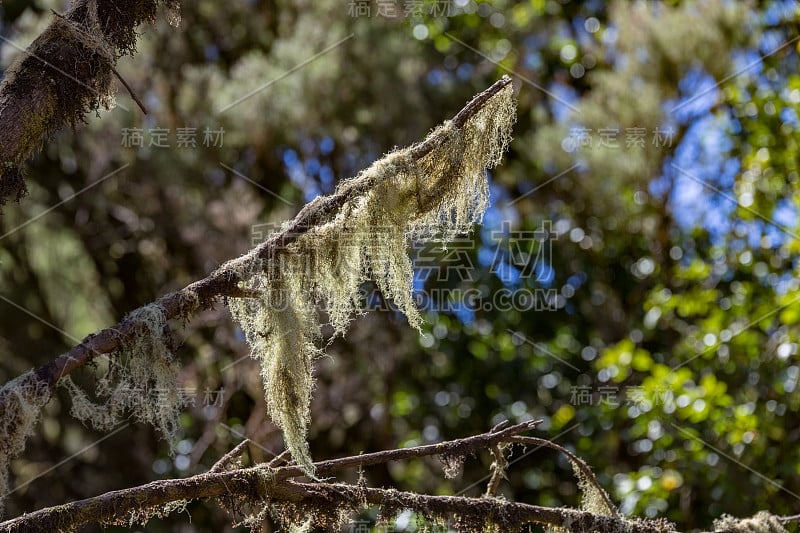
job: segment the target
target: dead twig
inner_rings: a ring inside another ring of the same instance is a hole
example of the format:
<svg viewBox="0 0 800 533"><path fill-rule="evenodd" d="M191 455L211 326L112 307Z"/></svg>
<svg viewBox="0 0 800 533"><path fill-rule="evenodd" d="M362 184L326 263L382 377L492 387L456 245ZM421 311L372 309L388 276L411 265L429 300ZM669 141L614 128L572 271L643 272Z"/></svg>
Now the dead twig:
<svg viewBox="0 0 800 533"><path fill-rule="evenodd" d="M500 444L494 444L489 448L494 457L494 461L491 467L492 474L485 493L485 497L495 497L501 481L506 478L505 471L509 464L505 456L504 451Z"/></svg>
<svg viewBox="0 0 800 533"><path fill-rule="evenodd" d="M127 90L130 96L138 106L142 112L146 115L148 114L147 110L144 105L140 100L124 78L120 75L116 68L112 66L111 69L114 74L117 78Z"/></svg>
<svg viewBox="0 0 800 533"><path fill-rule="evenodd" d="M281 464L281 463L286 461L286 460L290 455L290 451L287 449L282 452L278 455L273 458L267 465L271 468L275 468Z"/></svg>
<svg viewBox="0 0 800 533"><path fill-rule="evenodd" d="M218 460L209 471L211 473L223 472L229 464L243 453L246 446L250 443L249 439L245 439Z"/></svg>
<svg viewBox="0 0 800 533"><path fill-rule="evenodd" d="M574 466L580 470L587 482L594 486L596 493L600 495L606 507L615 514L618 514L616 505L611 500L607 493L600 485L588 464L576 455L564 447L547 440L534 437L516 435L511 438L512 442L549 448L560 452L566 455Z"/></svg>
<svg viewBox="0 0 800 533"><path fill-rule="evenodd" d="M456 456L467 456L479 450L488 448L500 442L509 442L521 433L535 429L543 420L535 420L514 425L500 431L493 431L460 439L434 444L371 453L324 461L315 463L316 473L320 475L328 475L339 469L346 468L370 466L387 462L435 455ZM295 465L276 470L275 479L285 479L305 475L304 471Z"/></svg>

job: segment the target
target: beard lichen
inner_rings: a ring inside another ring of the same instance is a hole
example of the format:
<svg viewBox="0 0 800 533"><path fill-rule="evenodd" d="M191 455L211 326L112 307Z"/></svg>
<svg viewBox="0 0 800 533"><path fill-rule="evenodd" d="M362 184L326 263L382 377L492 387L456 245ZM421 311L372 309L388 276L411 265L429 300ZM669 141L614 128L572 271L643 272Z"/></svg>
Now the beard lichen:
<svg viewBox="0 0 800 533"><path fill-rule="evenodd" d="M339 531L349 515L361 504L366 505L365 501L360 500L356 502L332 500L327 499L295 502L264 497L272 492L275 484L275 470L263 464L255 470L258 488L249 493L233 492L217 497L220 503L233 518L233 527L247 527L253 532L261 531L265 520L271 517L283 531L302 533L309 531Z"/></svg>
<svg viewBox="0 0 800 533"><path fill-rule="evenodd" d="M573 469L581 496L580 510L588 512L595 517L607 517L625 520L613 503L606 491L601 487L588 465L581 459L567 450L563 449ZM585 528L580 524L574 523L572 517L567 515L562 526L549 526L545 529L549 533L569 533L574 531L589 532L595 529Z"/></svg>
<svg viewBox="0 0 800 533"><path fill-rule="evenodd" d="M446 479L456 479L462 474L466 456L462 454L439 454L439 459L443 466L443 469Z"/></svg>
<svg viewBox="0 0 800 533"><path fill-rule="evenodd" d="M124 343L119 353L110 354L107 370L97 383L94 396L104 401L96 403L67 375L57 382L68 391L72 401L71 414L85 423L90 423L95 429L107 431L118 425L129 411L137 418L158 428L170 445L170 452L174 451L179 424L178 417L186 401L179 393L177 380L180 366L170 347L170 336L164 309L156 304L150 304L130 313L125 319L134 325L132 341ZM42 408L52 396L50 385L38 378L32 370L5 384L0 390L0 403L5 409L0 414L0 513L2 509L2 500L8 492L8 473L10 461L24 450L26 439L32 434Z"/></svg>
<svg viewBox="0 0 800 533"><path fill-rule="evenodd" d="M570 462L572 466L575 476L578 481L578 486L581 493L581 510L590 512L595 515L613 517L620 517L620 512L613 506L611 499L604 489L601 487L585 462L581 466L576 462L581 459L575 458L570 458Z"/></svg>
<svg viewBox="0 0 800 533"><path fill-rule="evenodd" d="M34 428L39 418L41 410L51 397L51 389L47 383L39 379L36 373L32 370L3 385L0 389L0 405L4 405L4 412L0 413L0 514L2 513L5 496L9 493L9 469L11 460L24 451L26 439L33 434Z"/></svg>
<svg viewBox="0 0 800 533"><path fill-rule="evenodd" d="M314 221L316 225L264 261L254 254L245 257L235 268L244 292L261 295L255 298L229 298L228 305L252 349L252 356L260 361L269 414L284 432L286 444L296 462L313 477L313 466L306 439L309 422L313 362L321 352L315 343L321 335L315 305L324 305L335 334L343 334L354 315L359 313L359 289L362 283L371 279L407 318L411 326L420 329L422 320L412 295L413 267L407 253L409 239L449 238L470 232L481 221L489 199L486 170L498 165L508 144L516 110L510 83L491 98L458 128L451 120L432 131L423 143L391 152L352 179L340 183L337 193L352 193L333 217Z"/></svg>
<svg viewBox="0 0 800 533"><path fill-rule="evenodd" d="M72 401L71 413L75 418L92 425L95 429L107 431L120 423L125 415L130 411L138 420L155 426L165 438L173 452L179 425L178 417L187 399L179 395L178 380L180 365L171 348L170 330L167 324L164 309L155 303L134 310L124 319L133 323L135 330L130 342L125 343L120 353L110 354L106 373L96 382L95 395L103 403L96 403L66 375L59 383L69 391Z"/></svg>
<svg viewBox="0 0 800 533"><path fill-rule="evenodd" d="M247 341L252 348L252 354L261 364L267 406L270 416L283 431L287 447L297 462L308 472L314 472L305 436L306 429L310 419L309 403L313 387L312 368L313 360L320 354L314 342L319 336L319 328L314 312L303 299L303 290L298 284L299 278L277 279L267 284L267 277L255 275L251 280L250 288L260 290L264 296L260 298L237 299L229 302L232 314L240 322Z"/></svg>
<svg viewBox="0 0 800 533"><path fill-rule="evenodd" d="M271 503L268 507L269 514L276 523L280 525L282 531L294 533L305 533L313 531L341 531L343 525L347 523L349 517L359 509L359 503L348 501L325 501L317 500L312 502L289 502Z"/></svg>
<svg viewBox="0 0 800 533"><path fill-rule="evenodd" d="M103 525L119 525L131 528L137 525L145 526L151 519L156 518L162 519L174 513L179 513L184 512L192 518L187 508L190 503L190 500L176 500L161 505L155 506L134 508L121 517L107 522L103 522Z"/></svg>

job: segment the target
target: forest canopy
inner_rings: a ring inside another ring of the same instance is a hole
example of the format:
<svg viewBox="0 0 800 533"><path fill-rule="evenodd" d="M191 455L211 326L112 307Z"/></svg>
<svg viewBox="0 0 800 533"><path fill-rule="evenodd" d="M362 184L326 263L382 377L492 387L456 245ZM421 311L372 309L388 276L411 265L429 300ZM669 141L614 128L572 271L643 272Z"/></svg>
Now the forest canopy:
<svg viewBox="0 0 800 533"><path fill-rule="evenodd" d="M14 0L0 4L0 196L0 383L25 384L22 400L0 392L4 416L14 404L42 411L37 418L0 423L0 435L20 430L30 438L0 443L0 467L9 471L3 519L149 482L186 479L208 471L246 439L249 464L269 463L286 448L309 475L313 462L480 436L494 447L500 439L487 431L505 421L528 437L508 433L507 466L494 450L449 463L422 456L337 474L336 483L463 497L496 496L508 502L577 509L593 493L603 516L668 520L677 531L737 529L725 516L749 517L764 509L776 516L796 515L800 490L800 358L799 194L800 39L797 2L504 0L188 2ZM169 531L200 530L244 530L224 508L196 499L146 523L146 531ZM48 376L60 387L40 390L29 373L80 347L88 354L102 343L87 336L126 322L130 350L119 360L93 356ZM423 531L429 518L397 507L383 526L374 504L346 518L342 530ZM303 236L290 243L304 262L267 257L229 269L219 267L299 227ZM207 276L229 284L213 297L181 291ZM531 435L563 447L592 468L598 488L570 455L534 446ZM473 97L492 87L503 88L472 110L471 121L457 122ZM125 395L97 410L119 388L147 388L145 396ZM279 530L281 517L255 514L259 529ZM325 199L349 190L367 193L325 208ZM292 300L279 310L270 296L277 287Z"/></svg>

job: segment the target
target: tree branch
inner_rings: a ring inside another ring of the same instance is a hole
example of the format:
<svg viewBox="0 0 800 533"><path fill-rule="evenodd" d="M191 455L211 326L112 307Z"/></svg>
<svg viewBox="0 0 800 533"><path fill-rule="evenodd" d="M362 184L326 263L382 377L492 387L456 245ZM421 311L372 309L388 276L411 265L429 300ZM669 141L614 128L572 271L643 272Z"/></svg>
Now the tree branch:
<svg viewBox="0 0 800 533"><path fill-rule="evenodd" d="M0 533L39 532L70 530L92 523L103 525L143 523L153 516L166 514L193 499L216 498L235 513L245 513L240 507L249 506L255 516L268 506L285 518L293 512L301 517L312 516L315 521L329 526L341 522L344 513L355 513L370 505L381 507L381 517L390 518L399 510L407 509L438 523L453 521L459 531L484 532L498 526L504 532L520 531L529 524L538 524L573 533L677 533L672 525L664 519L646 520L618 515L608 516L564 507L552 508L488 497L436 496L342 483L306 482L297 480L306 474L294 465L274 468L269 464L226 470L222 467L241 453L248 441L245 440L221 458L208 472L183 479L162 480L28 513L0 524ZM541 421L532 421L508 427L497 426L486 433L436 444L377 452L314 463L316 472L329 474L338 469L362 467L434 455L466 456L482 450L514 444L535 444L564 452L564 448L542 439L520 435L535 428ZM782 525L797 521L800 515L781 517L762 512L753 517L740 520L728 517L716 523L715 533L741 533L745 531L783 531ZM585 465L582 460L568 452L570 459ZM587 466L586 476L592 476Z"/></svg>
<svg viewBox="0 0 800 533"><path fill-rule="evenodd" d="M367 191L367 186L339 187L336 192L326 197L318 197L303 208L287 227L241 257L228 261L207 277L197 281L180 290L157 299L154 303L163 309L166 319L187 318L198 311L210 308L219 297L247 297L237 285L242 280L236 268L257 259L270 260L315 225L330 219L343 204ZM53 390L58 380L103 354L111 354L119 350L124 344L132 339L137 327L137 321L126 318L115 325L88 336L79 344L35 371L38 380ZM460 128L472 117L482 109L488 101L511 83L511 79L505 76L474 98L452 118L452 124ZM429 140L411 147L412 158L419 159L431 151L435 147ZM0 396L0 414L5 412L4 400ZM2 146L2 128L0 128L0 146ZM0 117L2 117L2 103L0 103Z"/></svg>
<svg viewBox="0 0 800 533"><path fill-rule="evenodd" d="M371 466L388 462L435 455L452 456L465 456L482 449L486 449L501 442L509 442L521 433L535 429L543 420L536 420L515 425L502 430L495 429L486 433L436 444L384 451L324 461L315 463L317 476L329 474L338 469ZM278 469L274 478L281 480L285 478L306 475L301 468L293 466Z"/></svg>
<svg viewBox="0 0 800 533"><path fill-rule="evenodd" d="M493 444L490 449L494 458L494 462L491 467L492 474L484 494L485 497L495 497L501 481L506 478L505 474L505 470L508 466L508 462L505 457L503 449L497 444Z"/></svg>
<svg viewBox="0 0 800 533"><path fill-rule="evenodd" d="M560 452L566 455L570 460L574 467L578 469L589 483L595 487L597 493L602 500L607 509L612 510L616 514L616 506L611 500L607 493L600 485L588 464L572 452L562 446L547 440L533 437L517 435L512 438L512 442L549 448Z"/></svg>
<svg viewBox="0 0 800 533"><path fill-rule="evenodd" d="M243 454L250 441L249 439L245 439L227 453L215 463L209 471L209 472L213 473L225 471L226 467L233 461Z"/></svg>
<svg viewBox="0 0 800 533"><path fill-rule="evenodd" d="M551 508L496 499L449 496L432 496L386 489L360 487L347 484L301 483L292 480L270 481L268 471L260 466L221 473L203 474L184 479L157 481L138 487L110 492L99 496L33 512L0 524L0 533L47 532L79 527L90 523L111 524L128 523L128 514L159 507L172 502L226 496L257 495L259 499L287 503L352 508L355 501L395 509L409 509L426 516L439 518L452 517L475 524L471 531L484 531L485 524L490 521L502 525L505 531L519 531L525 524L534 523L563 527L573 532L597 531L603 533L667 533L645 522L632 522L565 508Z"/></svg>
<svg viewBox="0 0 800 533"><path fill-rule="evenodd" d="M295 466L272 469L267 464L227 471L216 467L206 473L183 479L163 480L29 513L0 524L0 533L50 531L76 528L89 523L110 524L128 523L132 515L145 517L162 511L168 504L201 498L254 499L273 504L291 504L357 510L367 504L378 505L390 510L411 509L425 516L441 520L454 517L463 524L473 524L475 531L482 531L488 520L504 527L504 531L514 531L531 522L562 527L576 532L585 531L644 533L667 533L657 522L635 522L601 516L570 509L554 509L491 498L474 498L451 496L433 496L344 484L300 483L294 479L305 474ZM399 460L442 454L465 456L504 443L511 443L515 437L536 427L542 421L532 421L470 437L437 444L385 451L319 462L315 464L317 474L330 473L336 469L369 466ZM246 440L224 456L216 465L227 461L241 451Z"/></svg>

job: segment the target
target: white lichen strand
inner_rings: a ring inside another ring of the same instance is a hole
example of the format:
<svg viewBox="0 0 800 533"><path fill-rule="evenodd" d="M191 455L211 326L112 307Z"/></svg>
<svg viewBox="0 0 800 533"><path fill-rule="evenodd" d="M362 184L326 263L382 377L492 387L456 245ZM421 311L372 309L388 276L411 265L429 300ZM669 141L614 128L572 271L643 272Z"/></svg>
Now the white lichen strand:
<svg viewBox="0 0 800 533"><path fill-rule="evenodd" d="M232 299L229 304L232 315L240 324L254 356L261 364L267 406L270 416L283 431L287 447L296 461L309 473L313 473L313 466L305 437L310 418L310 402L313 385L312 369L313 361L319 353L314 341L319 337L319 327L312 307L302 299L304 292L298 284L301 278L275 279L268 285L266 276L254 276L251 280L254 285L248 288L259 290L264 295L260 298Z"/></svg>
<svg viewBox="0 0 800 533"><path fill-rule="evenodd" d="M129 412L139 420L155 426L169 443L170 451L174 452L179 424L178 418L187 399L179 394L178 379L180 365L169 346L169 332L164 309L155 303L134 310L124 319L133 323L135 328L132 341L125 343L120 353L111 354L106 372L97 382L95 394L100 402L96 403L68 377L60 381L70 394L72 402L71 415L99 430L107 431L119 424Z"/></svg>
<svg viewBox="0 0 800 533"><path fill-rule="evenodd" d="M73 382L70 376L65 376L58 384L65 388L70 396L72 404L70 414L74 417L84 422L90 422L95 429L103 431L108 431L118 425L125 413L129 398L122 398L128 386L127 382L122 390L114 391L104 397L108 399L103 403L94 403L86 392ZM97 390L102 387L98 385Z"/></svg>
<svg viewBox="0 0 800 533"><path fill-rule="evenodd" d="M11 460L18 456L24 451L27 438L32 434L40 416L41 410L51 397L51 390L48 383L40 380L34 371L30 370L24 374L5 384L0 390L0 402L4 407L4 412L0 413L0 514L2 514L5 497L9 492L9 469Z"/></svg>
<svg viewBox="0 0 800 533"><path fill-rule="evenodd" d="M310 475L314 473L305 437L310 419L309 405L313 386L312 364L320 352L315 343L320 331L315 306L322 303L335 334L343 334L353 316L361 312L359 288L367 280L373 280L385 296L406 316L411 326L420 329L422 320L412 295L413 267L407 252L409 239L449 239L469 232L481 221L489 199L486 171L499 163L508 144L516 110L510 83L490 99L458 129L451 121L433 130L422 144L391 152L355 177L340 184L337 193L354 192L331 219L322 220L266 261L252 255L238 263L235 270L248 294L260 294L259 298L230 298L228 302L234 318L238 321L252 350L252 356L261 362L269 414L284 431L285 441L294 458ZM433 147L421 156L420 146Z"/></svg>
<svg viewBox="0 0 800 533"><path fill-rule="evenodd" d="M163 519L173 513L180 513L185 512L189 514L187 510L190 500L183 499L169 502L159 506L143 507L139 507L129 510L124 520L129 528L133 528L138 525L145 526L152 518L159 518Z"/></svg>
<svg viewBox="0 0 800 533"><path fill-rule="evenodd" d="M581 510L589 512L598 515L612 517L619 517L619 511L608 504L611 500L607 493L597 484L596 479L590 479L581 468L574 460L570 459L574 474L578 482L578 486L581 493Z"/></svg>
<svg viewBox="0 0 800 533"><path fill-rule="evenodd" d="M466 456L462 455L444 454L438 456L443 466L443 469L446 479L456 479L462 474Z"/></svg>

